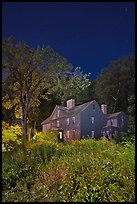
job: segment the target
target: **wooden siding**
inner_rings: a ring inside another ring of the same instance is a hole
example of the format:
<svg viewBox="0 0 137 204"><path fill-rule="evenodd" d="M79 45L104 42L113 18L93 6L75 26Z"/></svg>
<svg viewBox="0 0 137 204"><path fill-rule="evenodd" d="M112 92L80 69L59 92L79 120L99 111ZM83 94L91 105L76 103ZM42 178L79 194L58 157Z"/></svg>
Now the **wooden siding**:
<svg viewBox="0 0 137 204"><path fill-rule="evenodd" d="M107 122L107 126L113 125L112 126L118 127L118 123L117 118L112 118L114 119L109 119Z"/></svg>
<svg viewBox="0 0 137 204"><path fill-rule="evenodd" d="M94 137L97 139L101 137L101 131L103 126L105 126L107 122L106 115L104 115L100 108L100 107L94 100L94 103L90 104L86 109L81 112L80 116L81 126L80 124L81 135L81 139L83 136L90 135L88 136L92 137L92 131L94 131ZM91 123L91 117L94 117L94 124Z"/></svg>
<svg viewBox="0 0 137 204"><path fill-rule="evenodd" d="M79 141L80 137L80 118L78 114L76 117L75 115L75 123L73 122L73 118L74 116L68 117L69 119L69 125L67 125L67 117L52 120L51 122L47 124L43 124L42 126L42 130L43 132L47 132L49 130L63 130L64 134L64 141L72 140L76 140L78 139ZM57 127L57 121L59 121L59 127ZM67 131L69 131L69 138L67 132Z"/></svg>
<svg viewBox="0 0 137 204"><path fill-rule="evenodd" d="M125 114L126 113L120 112L122 113L118 115L117 118L119 131L123 132L121 131L126 132L127 132L128 128L128 124L127 117ZM124 119L124 125L122 126L121 127L122 123L121 117L125 118Z"/></svg>
<svg viewBox="0 0 137 204"><path fill-rule="evenodd" d="M98 139L102 136L103 132L104 131L108 131L111 125L112 127L112 132L117 130L120 131L127 132L127 119L126 115L122 112L111 114L108 115L103 113L100 107L96 101L94 101L87 104L89 105L85 104L83 108L79 112L75 112L72 108L72 112L67 112L65 107L57 106L54 109L51 115L47 120L43 121L42 128L42 132L46 132L49 130L61 130L63 131L64 141L81 139L83 136L87 136L88 134L92 139L94 134L94 138ZM122 117L123 117L124 124L121 127L122 121L121 117ZM69 124L67 124L67 119L69 119ZM57 126L57 121L59 121L59 123ZM74 121L74 116L75 118L75 124Z"/></svg>

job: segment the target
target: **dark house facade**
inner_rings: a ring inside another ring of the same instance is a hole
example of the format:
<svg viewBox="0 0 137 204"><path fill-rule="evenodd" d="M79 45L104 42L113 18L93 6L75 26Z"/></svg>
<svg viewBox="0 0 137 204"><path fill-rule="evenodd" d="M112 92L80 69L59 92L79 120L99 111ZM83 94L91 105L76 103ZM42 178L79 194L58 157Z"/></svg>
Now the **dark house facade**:
<svg viewBox="0 0 137 204"><path fill-rule="evenodd" d="M111 114L107 114L107 105L103 104L102 103L101 108L95 100L85 103L81 105L75 106L75 99L71 99L67 101L67 106L65 107L56 105L50 117L45 120L41 123L43 132L46 132L50 130L57 130L59 134L58 133L59 140L63 141L74 140L78 140L86 136L90 136L89 137L98 139L103 136L112 137L112 135L122 131L123 132L127 132L127 119L126 115L122 112L119 112Z"/></svg>

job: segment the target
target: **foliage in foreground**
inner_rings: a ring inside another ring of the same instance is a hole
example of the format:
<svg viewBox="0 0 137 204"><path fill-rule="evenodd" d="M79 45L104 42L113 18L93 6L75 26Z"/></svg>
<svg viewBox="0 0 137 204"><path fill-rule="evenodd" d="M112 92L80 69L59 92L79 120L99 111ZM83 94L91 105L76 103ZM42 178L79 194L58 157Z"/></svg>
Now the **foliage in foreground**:
<svg viewBox="0 0 137 204"><path fill-rule="evenodd" d="M2 151L9 151L15 148L13 147L17 144L21 144L22 142L21 138L22 134L22 130L20 126L18 125L9 125L7 122L6 124L3 120L2 125L2 145L3 143L2 149L3 147Z"/></svg>
<svg viewBox="0 0 137 204"><path fill-rule="evenodd" d="M35 142L33 141L26 147L19 145L18 149L14 150L12 152L4 152L2 156L3 163L2 172L3 177L2 182L3 195L2 196L3 202L58 202L77 202L81 201L86 202L128 202L135 201L135 157L134 144L127 142L123 144L117 144L113 141L109 141L104 139L98 141L91 139L84 139L80 141L73 141L68 144L57 143L44 140Z"/></svg>

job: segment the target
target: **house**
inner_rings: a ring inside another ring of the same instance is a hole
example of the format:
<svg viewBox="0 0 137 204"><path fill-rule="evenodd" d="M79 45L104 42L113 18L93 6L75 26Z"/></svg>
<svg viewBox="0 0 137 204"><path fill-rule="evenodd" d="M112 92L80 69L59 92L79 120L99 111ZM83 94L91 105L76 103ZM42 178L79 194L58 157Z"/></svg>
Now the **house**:
<svg viewBox="0 0 137 204"><path fill-rule="evenodd" d="M102 136L106 136L111 137L113 133L117 134L119 132L127 132L127 119L126 115L122 112L119 112L111 114L107 114L107 105L102 103L101 108L95 100L90 101L85 103L81 105L75 106L75 99L71 99L66 102L66 107L56 105L51 115L45 120L41 123L43 132L47 132L49 130L57 130L59 134L58 135L59 140L63 142L63 141L74 140L80 139L88 135L89 137L98 139Z"/></svg>

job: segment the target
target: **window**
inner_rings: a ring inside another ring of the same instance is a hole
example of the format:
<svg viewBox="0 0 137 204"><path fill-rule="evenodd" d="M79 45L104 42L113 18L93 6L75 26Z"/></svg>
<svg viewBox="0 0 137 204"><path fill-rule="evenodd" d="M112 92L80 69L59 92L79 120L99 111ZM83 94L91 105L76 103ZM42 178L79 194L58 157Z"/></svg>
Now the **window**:
<svg viewBox="0 0 137 204"><path fill-rule="evenodd" d="M94 117L91 117L91 124L94 124Z"/></svg>
<svg viewBox="0 0 137 204"><path fill-rule="evenodd" d="M69 138L69 131L67 131L67 138Z"/></svg>
<svg viewBox="0 0 137 204"><path fill-rule="evenodd" d="M70 121L69 122L69 118L67 118L67 125L69 125Z"/></svg>
<svg viewBox="0 0 137 204"><path fill-rule="evenodd" d="M111 125L113 125L113 119L110 120Z"/></svg>
<svg viewBox="0 0 137 204"><path fill-rule="evenodd" d="M62 139L62 132L59 132L59 139Z"/></svg>
<svg viewBox="0 0 137 204"><path fill-rule="evenodd" d="M125 117L121 116L121 127L124 126L124 118Z"/></svg>
<svg viewBox="0 0 137 204"><path fill-rule="evenodd" d="M95 112L95 104L93 104L93 109Z"/></svg>
<svg viewBox="0 0 137 204"><path fill-rule="evenodd" d="M58 110L57 113L57 117L61 116L60 115L60 110Z"/></svg>
<svg viewBox="0 0 137 204"><path fill-rule="evenodd" d="M104 130L103 132L103 136L106 136L106 132Z"/></svg>
<svg viewBox="0 0 137 204"><path fill-rule="evenodd" d="M57 127L59 127L59 119L57 122Z"/></svg>
<svg viewBox="0 0 137 204"><path fill-rule="evenodd" d="M94 138L94 135L95 131L91 131L91 138Z"/></svg>
<svg viewBox="0 0 137 204"><path fill-rule="evenodd" d="M50 124L47 124L47 129L50 129Z"/></svg>
<svg viewBox="0 0 137 204"><path fill-rule="evenodd" d="M73 124L75 124L75 117L72 117Z"/></svg>

